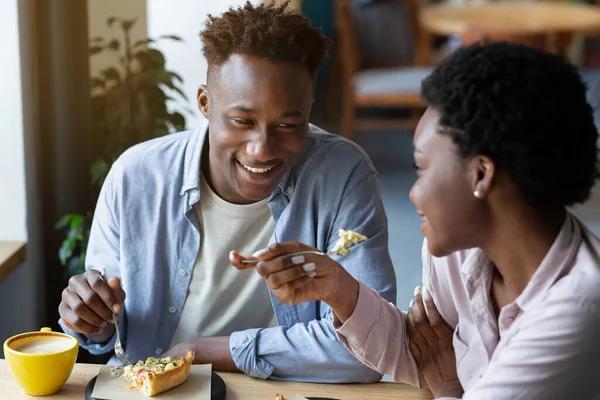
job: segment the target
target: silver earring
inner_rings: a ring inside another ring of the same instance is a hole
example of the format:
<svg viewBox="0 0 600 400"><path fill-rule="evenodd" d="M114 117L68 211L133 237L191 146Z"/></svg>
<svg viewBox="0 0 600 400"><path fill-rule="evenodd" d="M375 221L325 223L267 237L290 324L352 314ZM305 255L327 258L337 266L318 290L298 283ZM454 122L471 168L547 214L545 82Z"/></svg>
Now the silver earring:
<svg viewBox="0 0 600 400"><path fill-rule="evenodd" d="M474 192L474 196L479 199L483 198L482 197L482 196L479 190L475 190Z"/></svg>

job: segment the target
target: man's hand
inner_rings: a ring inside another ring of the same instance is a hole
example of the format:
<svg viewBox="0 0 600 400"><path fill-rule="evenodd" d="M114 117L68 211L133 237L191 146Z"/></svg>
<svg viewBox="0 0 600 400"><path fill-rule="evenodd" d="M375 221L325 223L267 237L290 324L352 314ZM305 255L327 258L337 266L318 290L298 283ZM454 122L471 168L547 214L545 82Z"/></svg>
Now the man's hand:
<svg viewBox="0 0 600 400"><path fill-rule="evenodd" d="M444 322L426 288L422 292L420 288L411 303L408 313L407 323L410 340L410 350L418 365L431 391L435 397L452 397L461 398L464 392L457 375L455 353L453 347L453 330ZM425 308L423 304L423 298L425 298Z"/></svg>
<svg viewBox="0 0 600 400"><path fill-rule="evenodd" d="M98 270L88 270L84 274L71 277L67 287L62 293L62 300L59 306L59 314L66 327L75 332L91 336L96 335L107 341L114 331L114 324L112 324L112 310L117 315L122 311L126 295L120 285L120 278L112 277L105 281Z"/></svg>
<svg viewBox="0 0 600 400"><path fill-rule="evenodd" d="M212 364L214 370L228 372L241 372L235 364L232 358L229 347L229 337L212 337L210 338L202 338L189 340L179 343L163 354L161 357L170 357L176 359L183 358L191 349L195 354L194 364Z"/></svg>

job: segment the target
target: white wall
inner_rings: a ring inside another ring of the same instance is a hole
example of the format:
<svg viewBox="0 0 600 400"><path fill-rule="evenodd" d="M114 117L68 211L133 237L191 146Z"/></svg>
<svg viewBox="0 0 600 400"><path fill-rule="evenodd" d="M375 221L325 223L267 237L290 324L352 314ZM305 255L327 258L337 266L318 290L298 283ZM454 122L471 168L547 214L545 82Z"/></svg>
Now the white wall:
<svg viewBox="0 0 600 400"><path fill-rule="evenodd" d="M153 38L166 34L174 34L182 37L184 43L167 41L161 43L157 46L165 55L167 62L167 68L181 75L183 79L183 91L189 100L184 104L191 112L182 112L181 107L176 104L171 104L170 107L180 112L186 117L187 128L193 129L197 126L199 119L199 112L196 105L196 95L198 86L206 82L207 63L201 53L202 49L199 34L204 25L208 14L219 15L225 11L231 6L237 6L245 4L246 0L179 0L175 2L168 0L147 0L148 16L148 35ZM258 4L261 0L255 0L251 2Z"/></svg>
<svg viewBox="0 0 600 400"><path fill-rule="evenodd" d="M3 81L0 99L0 241L23 241L27 239L26 224L26 208L24 162L23 137L23 125L19 44L17 0L2 0L0 16L0 36L2 40L2 54L3 60L0 64L0 75Z"/></svg>

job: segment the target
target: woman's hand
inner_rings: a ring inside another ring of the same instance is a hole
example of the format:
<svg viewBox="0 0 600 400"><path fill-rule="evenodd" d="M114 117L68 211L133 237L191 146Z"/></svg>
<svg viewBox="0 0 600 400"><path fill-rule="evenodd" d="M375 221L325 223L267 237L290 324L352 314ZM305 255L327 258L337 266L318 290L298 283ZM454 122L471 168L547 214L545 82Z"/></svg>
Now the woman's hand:
<svg viewBox="0 0 600 400"><path fill-rule="evenodd" d="M290 255L290 254L303 251L319 251L311 247L298 242L287 242L273 245L268 248L254 253L252 257L260 260L255 264L249 264L241 263L243 257L233 250L230 256L232 265L239 269L255 267L257 271L267 282L269 288L279 301L290 304L320 300L328 303L340 320L344 322L353 313L358 295L358 282L339 264L327 256L314 254Z"/></svg>
<svg viewBox="0 0 600 400"><path fill-rule="evenodd" d="M452 397L461 398L464 392L457 375L455 353L453 347L453 330L443 320L426 288L422 291L418 287L409 309L407 321L410 340L410 350L418 365L431 391L435 397ZM423 303L423 297L425 301L425 307Z"/></svg>

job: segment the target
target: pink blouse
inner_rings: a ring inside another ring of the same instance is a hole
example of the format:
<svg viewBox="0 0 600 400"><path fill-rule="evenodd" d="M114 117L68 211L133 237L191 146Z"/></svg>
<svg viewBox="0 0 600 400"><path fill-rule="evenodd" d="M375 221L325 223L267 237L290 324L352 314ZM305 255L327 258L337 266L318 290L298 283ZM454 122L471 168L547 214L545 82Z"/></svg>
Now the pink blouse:
<svg viewBox="0 0 600 400"><path fill-rule="evenodd" d="M442 317L454 330L453 341L459 378L464 390L463 400L555 400L600 400L600 240L569 212L558 236L523 292L514 302L503 307L497 320L494 316L490 296L493 267L481 250L473 249L454 253L444 258L433 257L428 251L426 241L423 246L423 285L428 288ZM381 373L391 375L395 381L426 387L409 349L405 314L383 299L375 292L361 284L357 304L353 314L343 325L334 320L339 340L364 364Z"/></svg>

